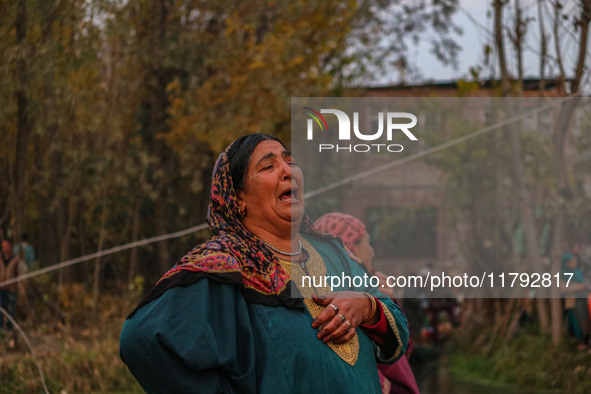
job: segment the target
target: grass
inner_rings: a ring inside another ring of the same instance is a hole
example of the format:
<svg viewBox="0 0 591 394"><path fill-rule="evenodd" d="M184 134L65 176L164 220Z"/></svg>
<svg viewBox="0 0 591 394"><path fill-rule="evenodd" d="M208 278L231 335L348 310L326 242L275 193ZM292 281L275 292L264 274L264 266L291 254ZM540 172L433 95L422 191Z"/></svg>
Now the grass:
<svg viewBox="0 0 591 394"><path fill-rule="evenodd" d="M88 289L81 285L71 285L58 291L51 283L37 282L36 287L41 293L29 297L30 305L17 307L17 320L30 341L46 380L49 391L53 393L142 393L141 388L119 358L119 334L126 315L137 304L141 290L111 291L101 295L99 310L94 314L92 310L92 297ZM480 382L498 392L513 392L510 388L518 387L527 388L532 392L563 392L582 393L591 392L591 355L586 352L577 352L571 344L564 343L557 347L552 346L549 338L525 331L507 344L496 348L487 358L472 344L461 343L459 334L443 353L445 369L453 376L454 380ZM0 393L42 393L43 389L36 364L22 338L17 338L16 344L10 334L0 337Z"/></svg>
<svg viewBox="0 0 591 394"><path fill-rule="evenodd" d="M138 299L108 294L101 296L101 307L96 315L92 311L91 296L82 286L68 289L63 295L51 292L44 293L42 299L30 304L28 316L23 316L24 306L17 310L17 321L28 338L44 375L48 390L53 393L143 393L141 388L119 358L119 334L126 315L136 303ZM0 393L40 393L44 392L38 368L24 341L16 332L5 332L0 341ZM61 315L59 320L45 302L49 299L59 301ZM64 296L71 298L64 300Z"/></svg>
<svg viewBox="0 0 591 394"><path fill-rule="evenodd" d="M539 392L555 392L586 393L591 392L591 355L586 352L577 352L570 343L563 343L557 347L552 346L549 338L529 333L521 335L505 346L498 348L487 358L474 349L460 348L453 349L448 357L449 369L453 376L463 380L486 381L504 385L510 385L525 388Z"/></svg>

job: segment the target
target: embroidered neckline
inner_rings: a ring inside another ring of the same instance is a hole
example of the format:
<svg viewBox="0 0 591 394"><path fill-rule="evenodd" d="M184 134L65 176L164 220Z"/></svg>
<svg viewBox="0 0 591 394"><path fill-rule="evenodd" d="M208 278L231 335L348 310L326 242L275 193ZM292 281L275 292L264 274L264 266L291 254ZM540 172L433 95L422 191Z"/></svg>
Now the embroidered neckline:
<svg viewBox="0 0 591 394"><path fill-rule="evenodd" d="M313 277L324 278L327 272L325 263L314 247L306 240L300 236L300 240L304 249L308 254L308 258L300 262L292 261L281 258L279 260L280 264L290 277L293 284L295 284L300 292L307 309L314 320L326 307L317 304L310 298L314 296L321 296L330 294L332 290L329 286L317 287L302 287L302 277L305 275L311 277L312 285L314 282ZM356 332L352 339L343 344L335 344L331 342L327 344L340 358L352 366L356 364L360 349L358 336ZM316 283L324 283L318 279Z"/></svg>

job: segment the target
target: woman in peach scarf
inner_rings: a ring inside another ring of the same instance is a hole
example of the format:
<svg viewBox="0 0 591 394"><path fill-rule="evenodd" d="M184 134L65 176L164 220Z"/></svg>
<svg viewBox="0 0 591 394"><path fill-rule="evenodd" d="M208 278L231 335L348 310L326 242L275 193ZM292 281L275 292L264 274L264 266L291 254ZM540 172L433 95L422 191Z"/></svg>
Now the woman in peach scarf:
<svg viewBox="0 0 591 394"><path fill-rule="evenodd" d="M372 274L380 278L380 283L385 283L386 277L381 273L373 268L371 264L375 254L370 242L370 237L366 230L365 225L358 219L350 215L341 213L328 213L319 218L314 224L315 228L324 233L329 233L339 237L343 242L345 247L355 256L359 259ZM409 338L409 345L407 350L405 356L393 364L378 364L378 370L383 393L419 393L419 389L408 361L413 347L411 338ZM393 298L393 290L388 287L378 289L389 297Z"/></svg>

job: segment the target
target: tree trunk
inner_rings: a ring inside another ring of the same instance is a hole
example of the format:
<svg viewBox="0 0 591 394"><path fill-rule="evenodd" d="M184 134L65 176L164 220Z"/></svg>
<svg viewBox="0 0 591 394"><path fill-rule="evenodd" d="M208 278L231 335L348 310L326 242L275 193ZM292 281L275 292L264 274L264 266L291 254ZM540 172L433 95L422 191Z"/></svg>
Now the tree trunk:
<svg viewBox="0 0 591 394"><path fill-rule="evenodd" d="M135 276L137 275L139 262L138 259L138 248L136 247L131 249L130 254L130 261L128 277L128 285L133 283ZM131 238L132 242L138 241L139 225L139 219L141 200L139 197L134 206L132 221L132 230Z"/></svg>
<svg viewBox="0 0 591 394"><path fill-rule="evenodd" d="M563 63L562 58L562 54L560 46L560 37L559 32L560 24L562 19L560 14L561 8L560 4L557 0L554 4L554 22L553 26L554 44L554 48L556 53L557 63L559 71L560 79L560 85L563 92L566 92L566 86L565 88L566 81L566 77Z"/></svg>
<svg viewBox="0 0 591 394"><path fill-rule="evenodd" d="M582 9L579 21L581 34L579 44L578 58L575 70L575 75L572 81L572 87L571 92L574 93L578 92L583 74L585 71L585 61L587 52L588 30L591 14L591 0L581 0L582 5Z"/></svg>
<svg viewBox="0 0 591 394"><path fill-rule="evenodd" d="M503 1L501 0L495 0L494 4L495 14L495 43L497 50L498 57L501 75L501 85L502 95L505 96L509 95L510 91L510 78L507 66L505 52L502 21Z"/></svg>
<svg viewBox="0 0 591 394"><path fill-rule="evenodd" d="M159 0L154 6L156 26L153 40L155 44L153 50L156 58L152 70L153 86L152 99L152 126L154 150L158 158L160 167L169 172L174 173L171 167L174 157L169 147L162 143L157 137L165 134L169 128L167 123L168 97L166 90L170 78L163 63L167 55L167 35L169 19L169 13L171 5L169 0ZM169 187L168 178L158 180L157 186L158 194L155 216L155 227L158 234L164 234L169 231L170 215L169 198ZM170 254L170 241L162 241L157 244L157 250L159 274L163 274L171 267Z"/></svg>
<svg viewBox="0 0 591 394"><path fill-rule="evenodd" d="M542 0L538 0L538 17L540 32L540 70L539 68L540 80L539 85L540 97L543 97L545 93L545 72L547 53L547 36L545 31L543 15L542 10ZM541 116L538 114L538 118Z"/></svg>
<svg viewBox="0 0 591 394"><path fill-rule="evenodd" d="M170 259L170 244L168 240L165 240L157 243L157 256L158 260L157 265L159 271L159 275L162 275L170 269L172 265ZM155 225L158 235L167 233L169 229L168 225L170 217L167 208L164 204L158 204L156 208L156 221Z"/></svg>
<svg viewBox="0 0 591 394"><path fill-rule="evenodd" d="M517 73L519 94L517 95L522 95L523 85L523 41L526 31L526 24L523 20L522 13L522 8L519 0L515 0L515 7L514 36L514 45L516 53L517 61Z"/></svg>
<svg viewBox="0 0 591 394"><path fill-rule="evenodd" d="M513 180L515 187L518 206L525 234L529 260L529 268L536 272L544 272L536 234L535 223L531 209L529 194L527 190L523 165L521 158L522 152L518 134L519 130L513 122L506 127L506 134L510 149L511 155L511 162L513 170ZM507 97L511 95L510 86L510 77L507 69L503 42L502 19L502 9L503 5L501 0L495 0L495 39L501 72L501 88L503 97ZM549 328L549 323L546 305L541 299L537 299L537 303L540 322L542 332L547 332ZM512 116L514 111L512 106L506 104L505 109L507 119Z"/></svg>
<svg viewBox="0 0 591 394"><path fill-rule="evenodd" d="M97 316L100 291L100 281L101 259L100 257L97 257L94 262L93 283L93 316L96 320ZM99 237L98 241L97 252L102 251L106 234L106 222L108 210L103 206L103 210L101 220L101 224L99 232Z"/></svg>
<svg viewBox="0 0 591 394"><path fill-rule="evenodd" d="M17 74L18 86L15 95L17 106L17 133L15 155L13 173L11 177L12 212L14 221L14 242L20 242L22 230L23 213L26 179L26 173L28 142L30 134L32 129L27 97L28 85L28 73L27 66L28 46L26 41L27 27L27 7L26 0L19 0L17 6L17 12L15 26L16 44L19 50L19 54Z"/></svg>
<svg viewBox="0 0 591 394"><path fill-rule="evenodd" d="M513 178L516 190L517 201L526 239L527 251L529 261L528 268L535 272L542 273L544 270L537 240L537 232L535 227L535 223L531 206L531 202L525 181L525 176L521 156L522 156L518 133L518 129L512 124L507 127L507 134L511 153L511 163L514 171ZM549 328L549 322L546 304L543 299L537 298L537 304L540 322L540 327L543 332L547 332Z"/></svg>
<svg viewBox="0 0 591 394"><path fill-rule="evenodd" d="M70 255L70 241L75 212L76 204L74 200L74 197L70 196L68 201L62 202L62 212L58 214L58 223L61 223L58 230L60 245L60 254L59 258L61 262L68 260ZM69 283L71 278L69 271L63 269L58 271L58 285L61 289L65 283Z"/></svg>
<svg viewBox="0 0 591 394"><path fill-rule="evenodd" d="M557 209L554 220L554 235L552 249L552 272L561 272L560 264L565 234L565 224L568 213L567 208L569 201L573 199L575 191L568 181L569 177L565 151L567 137L572 127L573 116L575 112L576 104L568 100L561 108L559 116L553 131L553 141L554 145L553 158L556 180L557 200L555 204ZM591 10L591 0L582 0L582 10L579 20L581 28L581 34L577 64L575 70L575 75L572 82L572 93L577 94L584 71L584 67L587 51L588 29ZM562 337L562 307L557 288L552 288L552 341L554 345L558 345ZM564 84L565 80L562 57L557 45L557 56L564 90L566 91ZM555 21L560 13L560 9L558 1L555 5ZM555 22L554 29L555 40L558 40L558 22Z"/></svg>

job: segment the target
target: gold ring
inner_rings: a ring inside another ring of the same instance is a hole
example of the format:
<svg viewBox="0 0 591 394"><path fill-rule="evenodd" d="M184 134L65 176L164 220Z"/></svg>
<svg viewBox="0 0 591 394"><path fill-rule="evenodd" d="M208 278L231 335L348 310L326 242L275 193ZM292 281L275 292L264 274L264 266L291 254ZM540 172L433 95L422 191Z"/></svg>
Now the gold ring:
<svg viewBox="0 0 591 394"><path fill-rule="evenodd" d="M341 318L342 323L346 321L346 320L345 316L339 313L336 314Z"/></svg>

